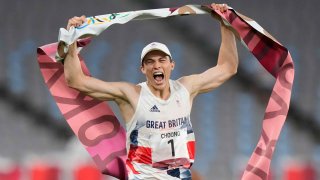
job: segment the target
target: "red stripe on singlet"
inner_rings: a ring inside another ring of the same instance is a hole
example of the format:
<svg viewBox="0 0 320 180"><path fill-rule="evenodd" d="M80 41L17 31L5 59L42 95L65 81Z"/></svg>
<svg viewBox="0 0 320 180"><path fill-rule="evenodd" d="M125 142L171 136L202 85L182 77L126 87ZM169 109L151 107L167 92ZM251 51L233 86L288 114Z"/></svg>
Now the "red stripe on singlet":
<svg viewBox="0 0 320 180"><path fill-rule="evenodd" d="M148 164L152 164L151 152L151 148L147 147L138 146L130 145L130 148L128 156L128 160L130 161L134 161L139 163Z"/></svg>
<svg viewBox="0 0 320 180"><path fill-rule="evenodd" d="M134 175L135 174L141 174L137 171L136 170L132 164L131 161L127 160L126 163L126 164L129 168L129 170L130 168Z"/></svg>
<svg viewBox="0 0 320 180"><path fill-rule="evenodd" d="M194 159L195 155L195 141L189 141L187 144L187 145L189 156L190 159Z"/></svg>

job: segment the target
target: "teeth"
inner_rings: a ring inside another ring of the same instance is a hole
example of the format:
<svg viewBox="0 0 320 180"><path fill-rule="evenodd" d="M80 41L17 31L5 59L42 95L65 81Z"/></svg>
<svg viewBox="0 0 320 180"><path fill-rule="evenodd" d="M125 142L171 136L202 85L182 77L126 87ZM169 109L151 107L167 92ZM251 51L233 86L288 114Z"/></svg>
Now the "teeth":
<svg viewBox="0 0 320 180"><path fill-rule="evenodd" d="M155 72L154 75L162 75L164 73L160 72Z"/></svg>

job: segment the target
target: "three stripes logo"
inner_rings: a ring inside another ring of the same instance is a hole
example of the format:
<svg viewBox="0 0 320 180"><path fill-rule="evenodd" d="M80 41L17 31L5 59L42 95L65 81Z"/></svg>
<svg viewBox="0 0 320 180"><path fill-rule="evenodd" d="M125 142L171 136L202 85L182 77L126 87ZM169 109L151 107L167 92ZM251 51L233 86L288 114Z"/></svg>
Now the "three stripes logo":
<svg viewBox="0 0 320 180"><path fill-rule="evenodd" d="M150 110L150 112L160 112L160 111L155 104Z"/></svg>

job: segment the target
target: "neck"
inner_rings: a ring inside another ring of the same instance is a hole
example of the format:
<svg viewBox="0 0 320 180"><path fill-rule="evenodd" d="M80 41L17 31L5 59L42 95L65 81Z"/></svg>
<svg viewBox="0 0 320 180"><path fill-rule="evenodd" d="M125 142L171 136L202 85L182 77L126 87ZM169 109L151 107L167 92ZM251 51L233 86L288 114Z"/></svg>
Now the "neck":
<svg viewBox="0 0 320 180"><path fill-rule="evenodd" d="M161 99L166 100L170 97L170 86L169 82L167 83L166 84L164 88L160 89L158 89L154 87L149 83L147 81L147 85L152 93L153 94L157 97Z"/></svg>

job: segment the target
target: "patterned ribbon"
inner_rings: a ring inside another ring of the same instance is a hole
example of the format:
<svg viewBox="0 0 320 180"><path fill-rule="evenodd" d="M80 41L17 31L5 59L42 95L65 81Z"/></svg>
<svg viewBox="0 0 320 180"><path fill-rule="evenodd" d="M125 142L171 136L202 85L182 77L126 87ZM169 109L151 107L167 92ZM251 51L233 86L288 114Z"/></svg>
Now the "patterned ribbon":
<svg viewBox="0 0 320 180"><path fill-rule="evenodd" d="M230 8L224 14L219 11L213 10L211 6L188 5L178 8L169 8L135 11L109 14L100 16L88 17L86 22L81 27L75 28L71 28L68 32L64 29L60 28L59 40L69 45L76 41L79 47L83 47L90 42L90 38L84 38L98 35L112 24L123 24L133 20L138 20L160 18L178 15L199 14L215 14L225 25L229 26L236 36L248 49L255 56L259 62L276 80L264 116L261 135L257 145L249 161L242 177L243 180L268 179L271 160L275 147L277 141L288 112L294 75L293 61L288 50L277 41L258 24L253 20L241 14ZM125 131L108 105L99 101L95 100L67 87L65 83L62 64L56 62L55 57L57 46L57 42L37 48L38 60L41 71L45 81L61 112L76 135L92 157L100 170L104 173L122 179L127 179L127 173L125 164L126 156L126 138ZM83 70L85 74L89 75L89 71L80 57Z"/></svg>

